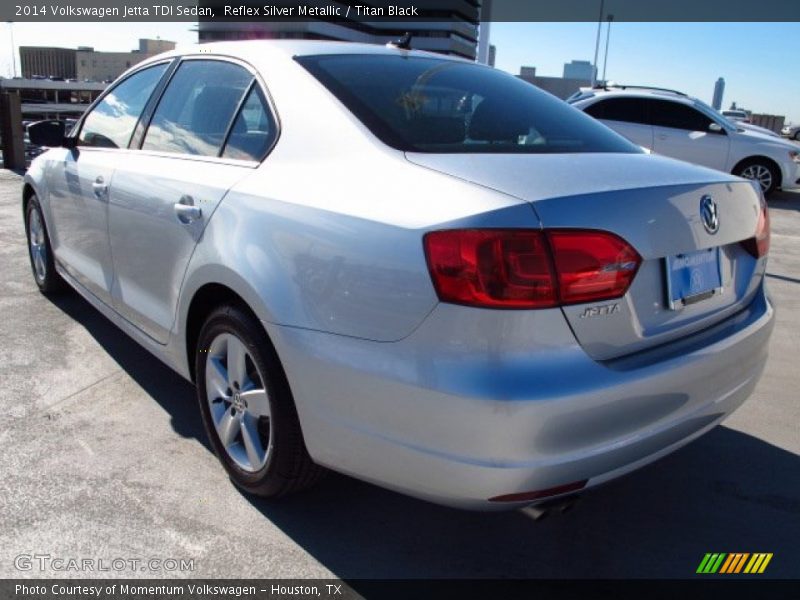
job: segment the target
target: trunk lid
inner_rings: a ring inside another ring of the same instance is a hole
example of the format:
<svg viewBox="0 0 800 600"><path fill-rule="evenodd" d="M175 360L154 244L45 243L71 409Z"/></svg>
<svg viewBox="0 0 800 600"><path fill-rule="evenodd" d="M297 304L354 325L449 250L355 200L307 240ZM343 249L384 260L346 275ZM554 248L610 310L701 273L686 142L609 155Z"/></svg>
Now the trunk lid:
<svg viewBox="0 0 800 600"><path fill-rule="evenodd" d="M596 360L608 360L683 337L710 326L741 310L754 296L765 271L766 259L756 259L741 243L754 237L760 213L760 198L751 183L726 174L661 157L633 154L507 155L461 155L407 154L407 159L413 163L529 201L545 228L597 229L612 232L626 240L642 257L641 265L626 295L614 300L567 306L561 308L582 347ZM711 234L702 223L701 200L709 196L717 206L718 230ZM670 302L670 293L679 295L683 285L691 303ZM700 294L688 294L690 283L680 283L680 277L690 277L692 291L698 277ZM715 293L709 295L704 290L711 285Z"/></svg>

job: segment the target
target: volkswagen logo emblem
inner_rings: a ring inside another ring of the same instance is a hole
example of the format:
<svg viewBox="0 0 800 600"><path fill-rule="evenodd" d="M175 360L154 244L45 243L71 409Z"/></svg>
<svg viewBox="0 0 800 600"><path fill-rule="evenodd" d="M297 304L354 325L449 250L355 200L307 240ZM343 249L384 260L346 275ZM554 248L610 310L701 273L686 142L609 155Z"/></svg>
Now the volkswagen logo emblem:
<svg viewBox="0 0 800 600"><path fill-rule="evenodd" d="M704 195L701 200L700 205L700 214L705 230L711 234L716 234L719 229L719 224L718 207L710 195Z"/></svg>

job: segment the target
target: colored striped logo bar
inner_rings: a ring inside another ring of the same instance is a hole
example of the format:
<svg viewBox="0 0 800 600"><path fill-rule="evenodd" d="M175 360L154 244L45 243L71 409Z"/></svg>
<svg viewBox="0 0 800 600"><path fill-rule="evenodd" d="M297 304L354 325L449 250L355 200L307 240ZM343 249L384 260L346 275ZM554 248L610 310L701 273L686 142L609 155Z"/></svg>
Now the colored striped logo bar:
<svg viewBox="0 0 800 600"><path fill-rule="evenodd" d="M773 557L773 553L706 553L696 571L699 574L759 574L764 573L767 566Z"/></svg>

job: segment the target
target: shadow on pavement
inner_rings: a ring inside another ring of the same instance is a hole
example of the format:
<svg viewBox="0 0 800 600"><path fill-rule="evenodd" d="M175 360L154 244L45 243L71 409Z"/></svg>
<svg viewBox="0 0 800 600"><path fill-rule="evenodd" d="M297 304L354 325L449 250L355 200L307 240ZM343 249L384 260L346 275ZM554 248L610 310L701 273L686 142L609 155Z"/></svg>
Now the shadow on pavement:
<svg viewBox="0 0 800 600"><path fill-rule="evenodd" d="M194 387L180 376L158 360L124 333L74 291L69 290L57 296L49 297L50 301L75 321L80 323L117 363L159 404L171 415L173 429L182 436L197 438L210 450L206 440L200 415L196 405Z"/></svg>
<svg viewBox="0 0 800 600"><path fill-rule="evenodd" d="M364 578L547 577L555 578L692 577L705 552L774 552L768 576L798 578L800 548L800 458L765 441L721 426L687 447L653 465L586 495L574 510L536 522L521 512L473 513L445 508L413 499L334 473L311 491L278 501L246 497L260 512L332 572L344 579ZM169 414L177 434L199 439L208 447L194 399L193 387L126 336L75 293L68 293L53 302L72 318L81 323L119 365ZM349 582L358 590L358 581Z"/></svg>
<svg viewBox="0 0 800 600"><path fill-rule="evenodd" d="M770 209L788 209L800 211L800 193L794 192L788 192L780 190L775 192L767 198Z"/></svg>

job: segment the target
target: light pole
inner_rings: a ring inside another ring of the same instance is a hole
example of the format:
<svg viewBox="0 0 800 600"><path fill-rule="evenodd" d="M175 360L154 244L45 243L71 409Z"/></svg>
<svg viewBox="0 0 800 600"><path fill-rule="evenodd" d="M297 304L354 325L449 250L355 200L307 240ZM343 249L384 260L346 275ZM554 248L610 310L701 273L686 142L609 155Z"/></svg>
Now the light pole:
<svg viewBox="0 0 800 600"><path fill-rule="evenodd" d="M611 24L613 20L614 16L610 13L607 18L608 22L607 29L607 36L605 50L604 62L603 75L602 80L605 86L606 80L606 71L608 54L609 48L610 36Z"/></svg>
<svg viewBox="0 0 800 600"><path fill-rule="evenodd" d="M10 36L11 49L12 63L12 78L16 76L16 55L14 39L13 28L13 21L8 21Z"/></svg>
<svg viewBox="0 0 800 600"><path fill-rule="evenodd" d="M591 81L591 86L594 87L597 81L597 64L598 58L602 24L602 20L604 8L604 0L601 0L600 5L600 11L598 21L598 27L596 39L596 45L594 57Z"/></svg>

